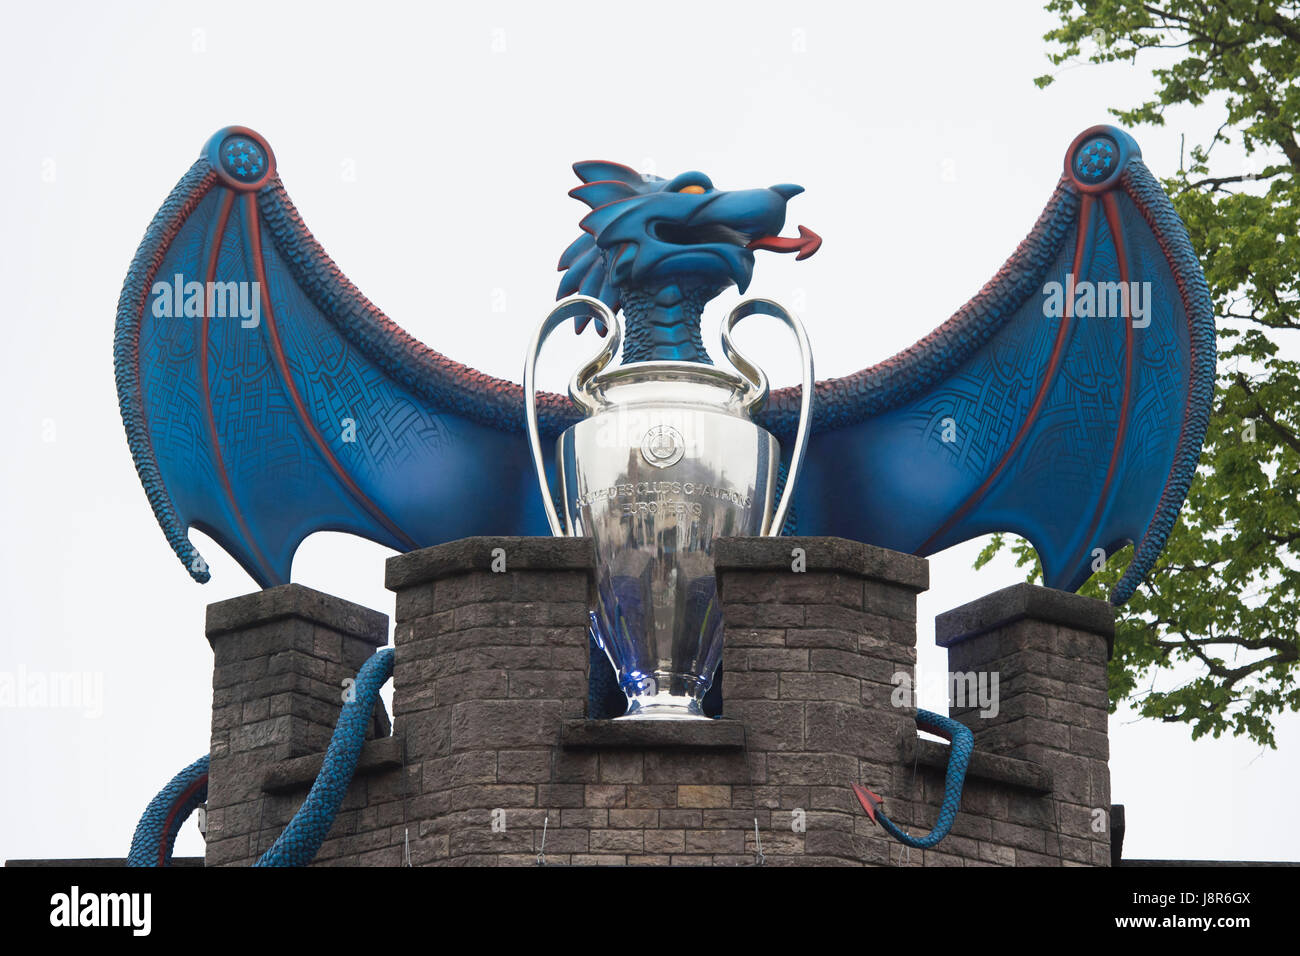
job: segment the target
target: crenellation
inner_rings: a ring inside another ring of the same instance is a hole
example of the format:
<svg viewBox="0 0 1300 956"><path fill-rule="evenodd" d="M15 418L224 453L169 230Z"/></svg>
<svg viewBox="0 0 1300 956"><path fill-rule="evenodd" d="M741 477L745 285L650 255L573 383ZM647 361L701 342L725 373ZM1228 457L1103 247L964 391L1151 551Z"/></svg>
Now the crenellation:
<svg viewBox="0 0 1300 956"><path fill-rule="evenodd" d="M935 630L962 688L978 691L976 699L954 700L949 713L975 733L975 751L952 832L935 847L909 851L869 821L850 786L856 781L880 793L892 819L914 836L929 832L943 797L949 747L917 738L914 703L898 695L899 675L914 679L916 595L929 584L925 561L835 538L723 539L715 553L725 629L722 721L703 727L586 722L588 609L595 557L584 539L473 538L391 559L387 579L396 594L393 722L380 705L370 734L393 734L401 744L359 768L315 865L380 866L415 865L535 865L543 852L547 865L755 865L760 845L765 865L1109 865L1108 800L1106 663L1111 640L1109 611L1086 599L1017 585L941 616ZM208 821L208 865L248 865L271 844L306 795L300 762L324 750L340 710L339 684L387 639L387 619L364 608L293 586L215 605L208 618L214 653L212 772ZM803 549L803 571L791 567L792 549Z"/></svg>

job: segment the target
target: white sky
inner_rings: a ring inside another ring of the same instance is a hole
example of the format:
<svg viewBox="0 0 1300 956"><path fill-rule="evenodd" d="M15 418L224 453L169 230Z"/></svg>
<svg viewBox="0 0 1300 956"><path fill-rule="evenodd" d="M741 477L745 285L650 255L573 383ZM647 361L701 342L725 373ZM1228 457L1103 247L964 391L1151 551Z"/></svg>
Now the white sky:
<svg viewBox="0 0 1300 956"><path fill-rule="evenodd" d="M750 292L796 304L810 332L820 377L845 374L884 358L928 333L980 288L1029 230L1054 186L1070 139L1151 89L1150 65L1070 68L1045 92L1030 81L1049 69L1041 36L1054 22L1034 3L823 4L739 3L405 5L382 3L259 4L254 25L209 3L34 3L8 9L0 46L1 116L8 146L1 154L0 287L5 289L7 342L0 354L0 390L12 440L3 459L0 673L90 672L103 682L102 716L74 709L0 708L0 858L124 856L140 812L169 777L208 749L212 655L202 632L205 604L252 590L251 579L196 532L214 575L208 587L193 585L165 543L136 479L118 415L110 353L115 302L128 264L151 216L211 133L228 124L248 125L269 137L288 188L311 230L354 282L412 334L462 362L518 381L525 342L555 297L555 260L574 236L584 207L567 197L573 160L607 158L666 175L701 168L723 189L796 182L808 189L790 205L789 227L805 222L826 240L815 259L762 256ZM1191 742L1189 730L1118 716L1111 720L1113 799L1128 806L1127 857L1300 859L1300 828L1290 799L1300 719L1280 720L1276 753L1231 740ZM317 535L298 552L295 580L391 613L391 595L382 588L384 548L338 535ZM932 590L921 598L921 673L946 669L928 622L935 614L1022 578L1008 561L975 574L973 541L931 560ZM1177 167L1180 132L1202 141L1220 117L1209 110L1173 112L1165 129L1133 131L1157 176ZM754 322L741 341L781 385L795 372L784 337ZM548 350L546 387L557 388L590 342ZM203 844L192 820L177 843L178 855L201 854ZM716 302L704 322L709 346L734 295ZM941 710L942 691L920 701Z"/></svg>

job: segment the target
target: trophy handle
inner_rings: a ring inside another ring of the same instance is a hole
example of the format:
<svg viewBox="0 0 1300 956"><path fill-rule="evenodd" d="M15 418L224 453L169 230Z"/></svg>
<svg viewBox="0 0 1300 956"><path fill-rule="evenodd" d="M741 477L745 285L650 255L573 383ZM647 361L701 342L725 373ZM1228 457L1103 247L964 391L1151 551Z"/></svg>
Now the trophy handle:
<svg viewBox="0 0 1300 956"><path fill-rule="evenodd" d="M722 352L746 381L747 390L744 399L747 410L756 406L768 397L769 385L766 375L735 346L732 337L733 328L743 319L754 314L770 315L782 321L795 335L800 353L802 382L800 416L790 465L782 495L773 516L768 536L779 536L784 525L804 459L815 387L814 371L810 345L802 323L780 304L768 299L749 299L737 305L722 324Z"/></svg>
<svg viewBox="0 0 1300 956"><path fill-rule="evenodd" d="M594 403L584 393L585 384L612 360L621 343L622 329L611 311L602 301L587 296L573 295L560 302L544 319L533 338L526 354L523 377L526 423L532 456L545 511L553 536L565 536L564 526L555 508L545 468L537 419L536 392L536 362L543 345L552 332L570 319L586 315L605 325L609 330L604 346L596 356L576 372L570 384L570 397L590 413L595 410Z"/></svg>

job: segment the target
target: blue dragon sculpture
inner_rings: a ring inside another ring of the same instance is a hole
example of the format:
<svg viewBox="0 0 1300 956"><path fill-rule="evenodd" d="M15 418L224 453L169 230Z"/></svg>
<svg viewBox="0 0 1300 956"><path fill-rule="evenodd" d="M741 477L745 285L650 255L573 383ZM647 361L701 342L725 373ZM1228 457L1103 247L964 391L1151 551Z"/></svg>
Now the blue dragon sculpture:
<svg viewBox="0 0 1300 956"><path fill-rule="evenodd" d="M319 530L347 531L403 552L471 535L542 535L548 533L525 438L522 388L464 366L410 337L351 284L307 229L284 189L270 144L247 127L217 132L157 212L130 267L118 305L113 354L120 408L136 469L168 543L195 580L208 581L209 570L186 534L192 526L213 537L263 588L289 581L293 553L307 536ZM1215 345L1210 295L1185 230L1130 136L1113 126L1093 126L1068 147L1063 172L1031 232L978 294L924 339L899 354L848 376L817 382L807 460L793 501L800 534L842 536L924 556L992 531L1016 532L1036 547L1048 586L1077 590L1103 558L1132 542L1135 552L1110 600L1126 602L1164 545L1195 470L1212 400ZM803 190L794 185L726 192L693 170L667 180L597 160L573 166L582 183L570 193L589 207L579 236L561 255L558 298L581 292L624 312L624 362L667 359L710 362L700 332L701 310L725 287L748 288L758 250L812 255L822 240L802 225L798 237L782 237L787 203ZM775 391L757 420L790 447L800 404L799 389ZM543 395L538 404L542 434L555 436L579 416L562 395ZM592 713L603 715L598 672L609 665L595 657Z"/></svg>

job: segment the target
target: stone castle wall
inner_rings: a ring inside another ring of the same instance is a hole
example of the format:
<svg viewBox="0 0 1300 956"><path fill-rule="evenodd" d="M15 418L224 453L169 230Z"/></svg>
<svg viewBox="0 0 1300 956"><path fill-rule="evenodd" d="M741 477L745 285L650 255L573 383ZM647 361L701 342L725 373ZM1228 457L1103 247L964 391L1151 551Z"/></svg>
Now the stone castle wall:
<svg viewBox="0 0 1300 956"><path fill-rule="evenodd" d="M725 631L722 719L694 724L586 720L588 609L594 586L594 556L586 539L472 538L392 558L386 582L396 595L393 725L380 708L346 801L314 865L455 865L546 864L756 864L775 865L1109 865L1106 669L1114 623L1108 604L1021 584L942 615L935 626L953 670L998 677L998 715L967 705L950 712L974 731L975 752L953 832L933 850L907 852L869 821L850 789L857 781L885 797L885 812L915 835L929 832L942 796L948 744L917 736L914 706L898 690L900 675L915 676L916 595L928 586L928 564L914 557L834 538L729 539L718 542L715 554ZM310 787L341 705L341 683L387 638L386 616L295 584L211 605L207 629L215 654L212 760L208 806L207 865L249 865L273 842Z"/></svg>

